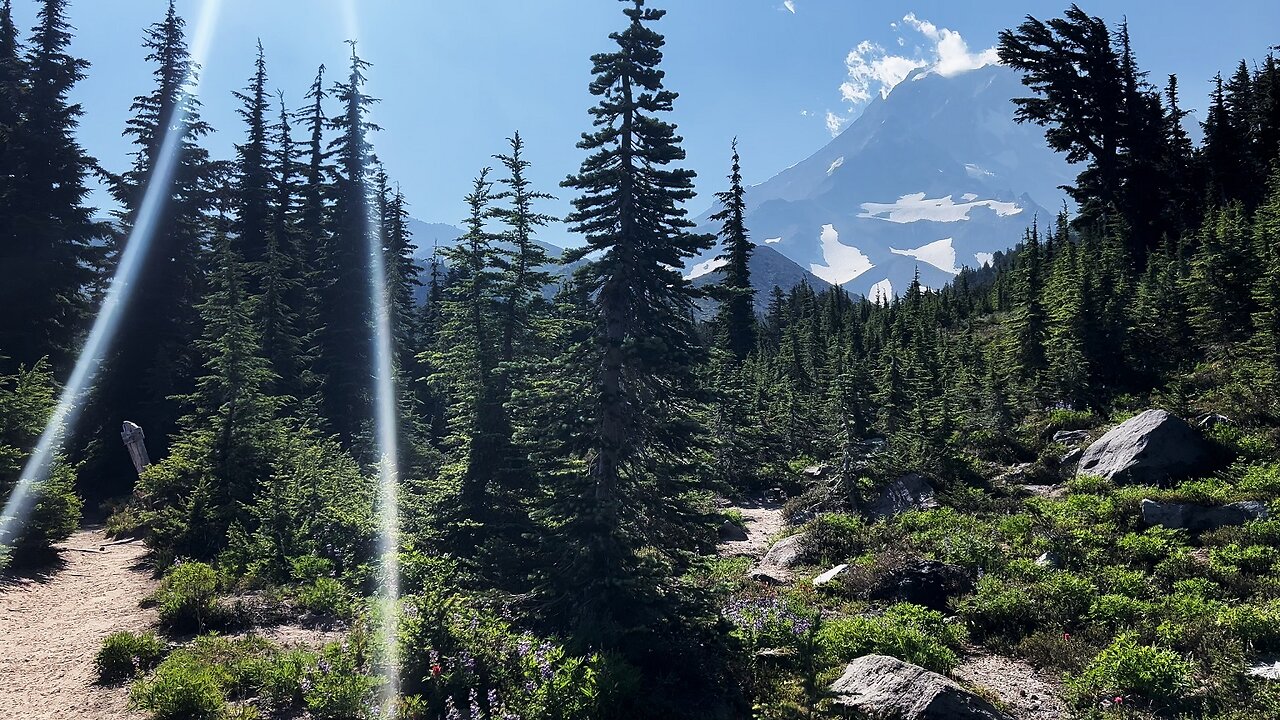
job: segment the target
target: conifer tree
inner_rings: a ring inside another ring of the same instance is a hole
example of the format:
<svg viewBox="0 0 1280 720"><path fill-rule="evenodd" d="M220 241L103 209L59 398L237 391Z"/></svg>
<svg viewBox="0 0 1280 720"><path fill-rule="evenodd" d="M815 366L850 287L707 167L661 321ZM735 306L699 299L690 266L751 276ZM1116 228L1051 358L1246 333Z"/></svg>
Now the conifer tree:
<svg viewBox="0 0 1280 720"><path fill-rule="evenodd" d="M17 29L12 16L12 0L0 0L0 166L11 170L0 174L0 202L4 202L4 207L13 207L11 202L12 184L21 168L18 164L20 157L14 144L14 135L17 131L21 116L20 110L25 92L24 81L26 70L23 66ZM11 221L7 215L0 219L1 248L6 248L11 244L14 231Z"/></svg>
<svg viewBox="0 0 1280 720"><path fill-rule="evenodd" d="M433 359L434 379L449 400L447 445L451 462L443 472L457 487L456 498L451 498L443 516L449 546L465 558L478 561L493 521L490 486L509 458L511 432L497 387L496 371L500 360L500 326L496 323L500 277L495 265L495 235L487 227L493 216L492 202L493 194L488 167L476 178L466 199L471 213L466 224L467 232L458 245L443 251L459 279L449 287L442 310L443 320L437 351Z"/></svg>
<svg viewBox="0 0 1280 720"><path fill-rule="evenodd" d="M379 129L366 118L369 107L377 101L365 93L366 71L371 65L358 56L353 42L347 82L334 84L333 93L345 110L328 122L337 135L328 146L338 163L329 190L333 200L321 273L321 302L323 325L318 332L319 350L317 366L323 378L323 411L329 423L343 441L350 444L362 438L372 415L369 381L371 362L372 303L369 284L369 234L371 230L373 195L369 182L372 162L368 133Z"/></svg>
<svg viewBox="0 0 1280 720"><path fill-rule="evenodd" d="M246 294L244 269L230 241L223 232L215 239L216 267L210 279L209 292L199 307L205 328L196 348L203 360L203 371L193 393L183 398L189 413L182 419L182 432L171 454L145 475L138 495L156 517L152 524L155 542L181 556L210 558L225 546L229 530L248 521L248 510L262 483L270 476L280 430L275 417L280 402L265 391L272 378L268 361L262 358L254 320L253 300Z"/></svg>
<svg viewBox="0 0 1280 720"><path fill-rule="evenodd" d="M529 349L535 330L533 326L539 315L547 310L542 292L552 281L552 274L546 270L551 261L544 247L537 242L535 234L556 218L534 210L534 203L555 198L549 194L533 190L531 182L526 175L530 164L523 156L523 140L517 131L509 140L510 153L493 156L503 165L507 174L500 182L507 188L493 196L493 201L507 203L493 208L493 216L509 226L504 238L510 247L498 249L496 260L501 276L499 283L503 318L500 331L501 355L503 363L512 363L518 353Z"/></svg>
<svg viewBox="0 0 1280 720"><path fill-rule="evenodd" d="M676 94L663 87L662 57L663 37L649 26L666 14L638 0L625 0L629 27L611 35L617 49L593 56L594 131L584 134L579 146L591 153L564 185L579 191L569 222L587 238L579 257L591 251L600 256L579 270L577 281L594 306L596 318L592 341L581 346L576 366L590 381L583 409L588 419L586 427L565 442L564 451L587 460L587 472L560 478L544 518L558 550L539 588L548 617L561 618L584 646L635 650L649 632L674 629L667 616L680 596L663 590L688 562L688 553L708 541L710 525L691 503L691 453L700 441L694 366L701 356L692 320L694 292L678 270L687 258L710 246L709 238L692 234L682 204L693 196L691 171L670 167L685 158L675 126L661 118L671 111Z"/></svg>
<svg viewBox="0 0 1280 720"><path fill-rule="evenodd" d="M732 160L729 189L716 195L722 209L711 217L712 221L722 223L721 235L725 251L717 258L723 262L723 279L720 286L721 302L716 321L719 346L728 351L740 362L755 348L755 327L754 290L751 283L749 263L753 247L749 239L745 223L746 203L736 137L732 144Z"/></svg>
<svg viewBox="0 0 1280 720"><path fill-rule="evenodd" d="M244 122L246 130L244 142L236 146L236 185L235 189L236 211L233 227L235 233L233 241L236 251L247 267L256 268L267 256L268 233L271 228L272 175L268 143L269 123L268 119L269 103L265 54L259 39L253 74L246 89L232 93L243 104L237 111ZM248 275L248 287L251 294L259 291L257 277Z"/></svg>
<svg viewBox="0 0 1280 720"><path fill-rule="evenodd" d="M154 66L155 89L135 99L125 132L136 145L133 167L113 181L111 190L124 209L119 217L126 228L136 225L144 194L152 182L170 182L158 217L152 219L150 245L129 298L129 306L114 342L116 352L100 383L99 420L87 429L92 433L115 433L126 418L145 427L152 456L163 457L178 416L168 397L190 393L198 363L193 348L201 325L196 307L203 293L210 209L213 202L212 181L216 167L198 141L212 130L199 116L200 101L186 90L199 69L189 58L185 38L185 23L170 2L164 18L149 28L144 45ZM113 469L97 468L104 481L96 487L109 492L120 490L119 480L132 474L126 459L113 452L110 457L117 460ZM171 178L155 173L167 135L177 133Z"/></svg>
<svg viewBox="0 0 1280 720"><path fill-rule="evenodd" d="M10 108L0 112L0 152L13 159L0 182L0 195L4 195L5 219L0 222L0 265L14 269L0 288L0 305L7 309L0 316L0 355L8 355L12 362L32 366L40 357L49 356L56 375L68 373L89 314L89 290L100 257L92 242L106 235L105 229L92 219L93 210L85 205L88 178L95 165L74 137L83 110L68 99L73 86L84 77L89 63L67 54L72 32L66 17L66 0L43 0L24 61L15 66L26 69L23 91ZM3 88L13 81L4 78L14 71L16 59L4 57L13 51L8 6L0 9L0 97L10 94ZM16 125L6 131L3 126L13 121L14 110L22 113Z"/></svg>
<svg viewBox="0 0 1280 720"><path fill-rule="evenodd" d="M1245 338L1249 333L1254 306L1250 290L1257 278L1258 259L1254 257L1242 206L1237 202L1224 209L1210 211L1197 237L1198 246L1192 258L1187 290L1192 300L1191 326L1197 331L1197 339L1212 356L1220 357Z"/></svg>

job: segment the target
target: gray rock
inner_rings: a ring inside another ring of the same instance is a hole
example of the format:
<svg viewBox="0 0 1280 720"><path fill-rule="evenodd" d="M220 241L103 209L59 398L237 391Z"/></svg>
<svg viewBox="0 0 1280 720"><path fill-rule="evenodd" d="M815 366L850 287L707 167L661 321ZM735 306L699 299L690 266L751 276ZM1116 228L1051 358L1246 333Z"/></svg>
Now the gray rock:
<svg viewBox="0 0 1280 720"><path fill-rule="evenodd" d="M803 468L800 473L807 478L812 479L819 479L825 476L828 472L828 467L825 465L814 465Z"/></svg>
<svg viewBox="0 0 1280 720"><path fill-rule="evenodd" d="M815 587L821 587L831 582L848 569L849 564L840 564L815 577L812 582Z"/></svg>
<svg viewBox="0 0 1280 720"><path fill-rule="evenodd" d="M1053 433L1052 442L1065 445L1073 445L1084 442L1088 437L1088 430L1063 430Z"/></svg>
<svg viewBox="0 0 1280 720"><path fill-rule="evenodd" d="M1239 502L1221 506L1208 506L1186 503L1163 503L1144 498L1141 503L1142 521L1149 526L1160 526L1172 529L1184 529L1194 532L1202 532L1228 526L1240 525L1252 520L1266 518L1269 513L1265 504L1257 501Z"/></svg>
<svg viewBox="0 0 1280 720"><path fill-rule="evenodd" d="M866 514L873 519L889 518L910 510L924 510L938 507L934 494L934 490L924 478L918 474L912 473L897 478L882 490L880 494L866 509Z"/></svg>
<svg viewBox="0 0 1280 720"><path fill-rule="evenodd" d="M1035 560L1035 564L1042 567L1057 569L1061 568L1063 564L1061 557L1056 553L1049 551L1044 553Z"/></svg>
<svg viewBox="0 0 1280 720"><path fill-rule="evenodd" d="M852 710L864 717L900 720L1010 720L1007 716L985 700L965 690L944 676L886 655L867 655L854 660L830 688L835 705Z"/></svg>
<svg viewBox="0 0 1280 720"><path fill-rule="evenodd" d="M1076 447L1063 455L1059 460L1059 467L1066 467L1077 463L1083 456L1084 450L1078 447Z"/></svg>
<svg viewBox="0 0 1280 720"><path fill-rule="evenodd" d="M868 594L871 599L911 603L937 610L946 610L948 598L970 592L974 585L968 573L961 567L933 560L919 560L893 569L883 574Z"/></svg>
<svg viewBox="0 0 1280 720"><path fill-rule="evenodd" d="M1184 421L1163 410L1148 410L1115 427L1086 449L1077 468L1077 474L1101 476L1119 483L1158 484L1173 478L1189 475L1205 467L1209 459L1209 448L1199 434Z"/></svg>
<svg viewBox="0 0 1280 720"><path fill-rule="evenodd" d="M718 533L721 540L726 542L739 541L744 541L748 539L748 534L744 529L730 520L726 519L720 527Z"/></svg>
<svg viewBox="0 0 1280 720"><path fill-rule="evenodd" d="M788 584L794 581L794 567L798 565L802 556L805 533L799 533L783 539L774 544L765 554L756 567L749 572L748 577L773 584Z"/></svg>

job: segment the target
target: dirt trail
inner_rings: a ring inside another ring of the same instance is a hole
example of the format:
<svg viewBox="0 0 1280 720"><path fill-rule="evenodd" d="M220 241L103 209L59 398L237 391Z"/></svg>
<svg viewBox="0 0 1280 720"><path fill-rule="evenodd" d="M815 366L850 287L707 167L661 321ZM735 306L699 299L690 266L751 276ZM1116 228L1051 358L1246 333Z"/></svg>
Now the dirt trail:
<svg viewBox="0 0 1280 720"><path fill-rule="evenodd" d="M1061 688L1023 661L990 654L977 654L967 658L951 672L952 676L970 686L981 688L1002 702L1015 720L1061 720L1070 716L1060 696Z"/></svg>
<svg viewBox="0 0 1280 720"><path fill-rule="evenodd" d="M767 501L753 501L734 507L742 514L747 540L721 542L718 547L718 554L725 556L742 556L761 557L768 548L771 539L785 528L781 504Z"/></svg>
<svg viewBox="0 0 1280 720"><path fill-rule="evenodd" d="M93 659L106 635L119 630L144 630L155 626L155 611L141 609L138 602L155 588L148 570L140 565L145 550L141 543L110 545L100 528L79 531L61 546L61 562L39 574L0 578L0 706L7 716L32 720L72 718L79 720L112 720L144 717L127 710L127 690L122 687L105 688L95 685ZM69 548L92 549L103 548L102 552L81 552Z"/></svg>

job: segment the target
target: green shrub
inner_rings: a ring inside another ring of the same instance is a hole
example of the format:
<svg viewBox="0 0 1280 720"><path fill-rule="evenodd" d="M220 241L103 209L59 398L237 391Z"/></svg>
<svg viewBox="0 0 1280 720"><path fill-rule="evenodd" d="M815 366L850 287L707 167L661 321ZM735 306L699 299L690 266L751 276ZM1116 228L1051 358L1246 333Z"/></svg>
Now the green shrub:
<svg viewBox="0 0 1280 720"><path fill-rule="evenodd" d="M1109 492L1115 488L1114 483L1109 479L1094 475L1082 474L1074 477L1067 483L1068 489L1071 493L1088 494L1104 494Z"/></svg>
<svg viewBox="0 0 1280 720"><path fill-rule="evenodd" d="M8 498L56 402L56 390L52 374L47 362L42 359L29 369L20 369L15 375L0 375L0 498ZM59 455L54 457L45 480L32 485L29 496L30 508L21 527L8 545L0 548L0 569L5 568L9 562L47 551L51 544L67 539L79 525L83 503L74 492L76 468Z"/></svg>
<svg viewBox="0 0 1280 720"><path fill-rule="evenodd" d="M1280 497L1280 464L1274 463L1248 465L1244 468L1236 485L1239 492L1250 499L1270 500Z"/></svg>
<svg viewBox="0 0 1280 720"><path fill-rule="evenodd" d="M1138 697L1160 707L1174 706L1185 697L1191 688L1192 666L1178 654L1168 649L1140 645L1133 634L1125 634L1118 637L1089 663L1080 674L1068 680L1067 685L1075 703L1083 706L1090 705L1101 699L1118 696L1127 698Z"/></svg>
<svg viewBox="0 0 1280 720"><path fill-rule="evenodd" d="M185 562L176 565L170 569L151 598L157 605L161 622L172 629L202 631L210 622L218 620L219 612L217 601L218 580L215 570L207 564L196 562Z"/></svg>
<svg viewBox="0 0 1280 720"><path fill-rule="evenodd" d="M316 615L323 617L340 619L350 617L352 610L352 600L346 588L337 579L321 577L314 580L311 584L301 588L297 595L300 606Z"/></svg>
<svg viewBox="0 0 1280 720"><path fill-rule="evenodd" d="M1168 529L1161 527L1152 527L1141 533L1129 533L1123 536L1116 542L1124 557L1147 563L1157 562L1169 556L1177 548L1186 544L1186 531Z"/></svg>
<svg viewBox="0 0 1280 720"><path fill-rule="evenodd" d="M1274 548L1262 545L1252 545L1244 546L1233 543L1222 547L1214 548L1210 552L1210 561L1213 566L1239 570L1254 573L1261 573L1270 571L1280 557L1280 552Z"/></svg>
<svg viewBox="0 0 1280 720"><path fill-rule="evenodd" d="M303 693L307 709L316 720L350 720L368 717L370 707L380 683L380 679L367 673L363 662L365 655L362 648L353 648L345 643L334 643L324 649L315 670L304 680Z"/></svg>
<svg viewBox="0 0 1280 720"><path fill-rule="evenodd" d="M1110 629L1115 630L1137 626L1146 620L1152 609L1151 604L1122 595L1109 594L1100 596L1094 600L1087 614L1087 619L1092 623L1098 624Z"/></svg>
<svg viewBox="0 0 1280 720"><path fill-rule="evenodd" d="M1014 642L1040 629L1061 632L1068 631L1090 610L1097 589L1088 579L1066 571L1048 572L1042 579L1026 584L1011 582L1008 578L989 574L979 581L976 594L960 603L958 610L972 629L982 636L998 636Z"/></svg>
<svg viewBox="0 0 1280 720"><path fill-rule="evenodd" d="M822 563L841 563L864 552L868 543L868 529L859 516L846 514L824 514L807 524L804 542L804 556L807 561L815 564Z"/></svg>
<svg viewBox="0 0 1280 720"><path fill-rule="evenodd" d="M889 608L884 615L839 618L823 622L816 633L820 660L826 665L843 664L857 657L868 654L886 654L940 672L947 672L960 662L956 650L965 638L963 629L945 620L941 613L909 604L900 604Z"/></svg>
<svg viewBox="0 0 1280 720"><path fill-rule="evenodd" d="M1066 409L1057 409L1049 412L1045 419L1044 426L1044 431L1047 435L1060 430L1074 430L1089 429L1098 423L1098 417L1090 411L1081 411Z"/></svg>
<svg viewBox="0 0 1280 720"><path fill-rule="evenodd" d="M107 636L95 658L95 668L100 682L110 683L135 677L140 672L144 672L154 668L164 654L164 645L153 633L136 633L121 631Z"/></svg>
<svg viewBox="0 0 1280 720"><path fill-rule="evenodd" d="M226 697L214 670L186 653L179 652L172 655L159 665L153 677L134 685L130 693L132 704L151 713L153 720L219 720L226 715Z"/></svg>

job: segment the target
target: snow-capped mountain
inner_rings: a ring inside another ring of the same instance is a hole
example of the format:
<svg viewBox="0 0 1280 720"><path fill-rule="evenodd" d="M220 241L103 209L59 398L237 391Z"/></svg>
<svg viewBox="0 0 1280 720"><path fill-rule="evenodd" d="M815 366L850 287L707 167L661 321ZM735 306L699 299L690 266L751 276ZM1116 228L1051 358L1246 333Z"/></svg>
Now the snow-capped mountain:
<svg viewBox="0 0 1280 720"><path fill-rule="evenodd" d="M996 64L947 77L925 69L915 71L883 98L878 98L828 146L747 192L749 230L756 245L774 250L823 280L875 299L902 292L918 268L924 286L940 288L965 266L980 267L995 252L1013 247L1035 217L1047 223L1061 206L1064 196L1058 187L1074 178L1064 158L1047 147L1041 127L1015 124L1013 98L1027 94L1016 72ZM690 262L686 273L694 278L715 270L714 250ZM703 231L715 231L706 221L710 211L701 218Z"/></svg>

